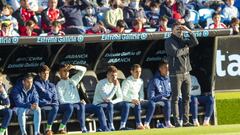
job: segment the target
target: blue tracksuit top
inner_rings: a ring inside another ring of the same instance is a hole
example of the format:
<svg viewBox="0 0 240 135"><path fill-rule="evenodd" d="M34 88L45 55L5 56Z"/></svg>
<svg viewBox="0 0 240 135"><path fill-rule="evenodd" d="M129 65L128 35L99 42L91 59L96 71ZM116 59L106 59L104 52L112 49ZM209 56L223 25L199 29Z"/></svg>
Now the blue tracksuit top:
<svg viewBox="0 0 240 135"><path fill-rule="evenodd" d="M159 71L158 73L156 73L153 79L149 82L148 89L148 99L150 100L154 100L152 101L157 102L159 101L164 97L169 97L171 94L171 89L170 80L168 76L165 77L160 75Z"/></svg>
<svg viewBox="0 0 240 135"><path fill-rule="evenodd" d="M35 87L39 96L39 105L40 107L48 105L58 105L58 100L57 95L56 88L54 84L49 82L49 80L46 81L42 80L38 77L37 77L34 82Z"/></svg>
<svg viewBox="0 0 240 135"><path fill-rule="evenodd" d="M38 94L34 85L32 87L28 92L24 91L24 89L23 84L19 82L13 89L10 93L11 106L14 107L29 108L29 109L31 108L31 104L36 103L38 104L39 102L39 98Z"/></svg>

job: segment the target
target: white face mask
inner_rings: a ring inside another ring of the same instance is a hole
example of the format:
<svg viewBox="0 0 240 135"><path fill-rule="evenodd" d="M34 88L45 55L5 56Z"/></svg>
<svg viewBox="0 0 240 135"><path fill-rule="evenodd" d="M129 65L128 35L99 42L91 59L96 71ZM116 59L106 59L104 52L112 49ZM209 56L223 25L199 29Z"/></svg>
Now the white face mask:
<svg viewBox="0 0 240 135"><path fill-rule="evenodd" d="M87 9L86 8L86 12L88 15L92 15L93 13L93 9L91 8Z"/></svg>
<svg viewBox="0 0 240 135"><path fill-rule="evenodd" d="M151 10L153 14L154 13L159 14L159 11L161 11L157 8L155 8Z"/></svg>
<svg viewBox="0 0 240 135"><path fill-rule="evenodd" d="M130 8L131 7L134 9L139 9L139 2L131 2L130 4Z"/></svg>

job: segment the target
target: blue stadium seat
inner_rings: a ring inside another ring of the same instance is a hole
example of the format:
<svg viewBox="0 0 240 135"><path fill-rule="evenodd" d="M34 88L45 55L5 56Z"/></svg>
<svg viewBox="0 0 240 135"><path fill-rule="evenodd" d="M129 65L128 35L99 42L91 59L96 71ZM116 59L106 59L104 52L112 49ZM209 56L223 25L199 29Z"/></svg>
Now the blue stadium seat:
<svg viewBox="0 0 240 135"><path fill-rule="evenodd" d="M212 14L216 11L213 9L208 8L205 8L201 9L198 11L200 19L200 21L205 21L209 18L212 18Z"/></svg>
<svg viewBox="0 0 240 135"><path fill-rule="evenodd" d="M194 10L190 10L190 16L189 21L193 23L194 24L198 24L199 20L200 16L199 18L199 13L198 12Z"/></svg>

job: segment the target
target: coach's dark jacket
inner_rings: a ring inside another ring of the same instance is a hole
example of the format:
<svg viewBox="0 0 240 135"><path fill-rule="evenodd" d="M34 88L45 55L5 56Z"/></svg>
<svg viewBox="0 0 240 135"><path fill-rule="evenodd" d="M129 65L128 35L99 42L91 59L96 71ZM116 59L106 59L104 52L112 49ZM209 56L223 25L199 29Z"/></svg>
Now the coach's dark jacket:
<svg viewBox="0 0 240 135"><path fill-rule="evenodd" d="M181 74L191 71L192 67L191 69L189 54L189 49L186 48L186 46L191 47L196 46L198 45L198 41L196 37L192 34L194 33L189 33L189 37L185 39L179 38L172 34L170 38L166 39L165 44L165 49L168 56L169 68L170 75Z"/></svg>

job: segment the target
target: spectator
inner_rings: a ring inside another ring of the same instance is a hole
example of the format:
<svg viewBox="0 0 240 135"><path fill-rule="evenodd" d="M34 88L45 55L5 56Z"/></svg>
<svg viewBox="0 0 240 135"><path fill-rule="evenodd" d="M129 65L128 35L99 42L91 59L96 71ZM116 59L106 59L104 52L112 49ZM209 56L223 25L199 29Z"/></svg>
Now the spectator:
<svg viewBox="0 0 240 135"><path fill-rule="evenodd" d="M230 25L230 29L231 27L233 31L233 35L235 35L239 34L239 19L237 18L232 18Z"/></svg>
<svg viewBox="0 0 240 135"><path fill-rule="evenodd" d="M163 101L164 105L164 113L165 123L166 127L170 128L174 127L171 123L170 119L171 117L171 98L170 100L171 94L171 87L170 83L168 67L168 63L166 60L162 60L159 64L158 70L155 75L153 79L149 82L148 89L148 99L160 105L161 105Z"/></svg>
<svg viewBox="0 0 240 135"><path fill-rule="evenodd" d="M158 31L161 32L171 31L171 28L168 28L168 24L167 26L168 23L168 19L165 17L161 17L160 20L160 25Z"/></svg>
<svg viewBox="0 0 240 135"><path fill-rule="evenodd" d="M2 24L1 23L0 37L11 36L19 36L19 35L14 29L13 31L12 25L10 21L5 21L1 22Z"/></svg>
<svg viewBox="0 0 240 135"><path fill-rule="evenodd" d="M30 9L30 5L28 4L28 0L20 0L20 3L21 7L13 13L13 16L17 19L19 28L19 34L22 35L24 33L26 33L26 22L30 21L31 20L35 22L36 24L37 22L37 18L35 14L35 12Z"/></svg>
<svg viewBox="0 0 240 135"><path fill-rule="evenodd" d="M89 6L85 9L86 13L83 18L83 23L85 27L93 27L97 22L97 18L94 14L94 8L91 6Z"/></svg>
<svg viewBox="0 0 240 135"><path fill-rule="evenodd" d="M86 34L102 34L107 33L107 31L105 27L104 28L104 23L100 21L98 22L91 28L87 30L86 29Z"/></svg>
<svg viewBox="0 0 240 135"><path fill-rule="evenodd" d="M26 30L20 35L23 36L38 36L41 32L41 31L38 25L37 24L36 25L34 21L30 20L31 21L26 22Z"/></svg>
<svg viewBox="0 0 240 135"><path fill-rule="evenodd" d="M145 24L147 20L147 19L144 9L141 7L140 6L139 2L141 1L139 0L130 0L129 6L124 8L123 15L124 13L124 19L128 26L128 27L133 28L132 23L135 19L137 19L141 20L143 24Z"/></svg>
<svg viewBox="0 0 240 135"><path fill-rule="evenodd" d="M4 83L3 82L3 75L4 74L0 73L0 116L2 119L2 123L0 129L0 134L3 135L5 134L5 130L6 131L12 117L12 110L8 107L10 107L10 101L7 93L7 89Z"/></svg>
<svg viewBox="0 0 240 135"><path fill-rule="evenodd" d="M224 22L225 24L229 24L231 20L233 17L237 18L239 17L239 13L238 9L234 6L234 1L236 0L226 0L226 2L225 6L222 11L224 18Z"/></svg>
<svg viewBox="0 0 240 135"><path fill-rule="evenodd" d="M17 31L18 31L18 23L16 19L17 18L15 18L12 16L13 12L13 8L9 5L5 5L3 8L2 15L0 19L1 21L5 21L9 20L13 26L13 29Z"/></svg>
<svg viewBox="0 0 240 135"><path fill-rule="evenodd" d="M57 115L58 109L59 109L59 105L57 95L56 88L54 84L50 83L48 79L49 78L50 68L46 65L44 65L40 67L39 72L39 76L35 79L34 84L38 93L39 97L39 105L41 108L43 110L47 112L48 112L47 121L46 135L53 135L52 129L52 125Z"/></svg>
<svg viewBox="0 0 240 135"><path fill-rule="evenodd" d="M116 28L111 31L111 33L125 33L126 24L124 20L118 20L117 23Z"/></svg>
<svg viewBox="0 0 240 135"><path fill-rule="evenodd" d="M220 29L227 28L225 24L221 22L221 14L216 12L214 13L213 13L212 17L213 21L214 22L205 28L207 29Z"/></svg>
<svg viewBox="0 0 240 135"><path fill-rule="evenodd" d="M59 127L59 133L63 134L67 134L65 127L73 112L75 109L77 112L77 117L79 121L80 125L80 127L83 133L88 131L87 130L85 124L85 112L89 113L93 113L96 114L99 120L100 124L100 130L104 131L108 131L106 120L104 113L101 107L96 106L91 104L86 104L84 100L80 98L77 87L84 74L86 71L86 67L81 66L65 65L61 65L59 69L59 74L61 79L57 84L56 86L60 105L59 106L59 112L64 114L63 120L62 121ZM69 77L69 72L72 68L78 71L77 73L70 78Z"/></svg>
<svg viewBox="0 0 240 135"><path fill-rule="evenodd" d="M234 6L237 7L239 12L240 12L240 0L235 0L235 2Z"/></svg>
<svg viewBox="0 0 240 135"><path fill-rule="evenodd" d="M132 32L145 32L145 29L143 28L143 24L141 20L139 19L135 19L132 24L133 27Z"/></svg>
<svg viewBox="0 0 240 135"><path fill-rule="evenodd" d="M168 19L169 20L168 25L169 27L173 27L171 26L176 22L178 22L185 25L190 28L193 29L194 27L192 23L188 21L190 16L190 12L189 11L183 3L182 1L172 0L166 0L165 2L161 4L160 11L160 16L166 16Z"/></svg>
<svg viewBox="0 0 240 135"><path fill-rule="evenodd" d="M46 35L51 36L62 36L66 34L62 31L61 30L61 23L60 23L57 21L53 21L51 27L51 31Z"/></svg>
<svg viewBox="0 0 240 135"><path fill-rule="evenodd" d="M153 2L151 2L150 7L151 11L147 14L147 17L151 27L154 28L155 28L159 27L159 23L160 17L159 13L160 13L159 5L157 3Z"/></svg>
<svg viewBox="0 0 240 135"><path fill-rule="evenodd" d="M64 24L64 28L65 28L64 32L67 34L83 34L85 32L84 30L82 18L82 10L84 10L87 4L88 5L90 4L85 2L88 2L86 1L81 1L83 2L82 5L78 5L80 4L76 3L76 0L69 0L65 1L65 4L61 9L64 16L67 21Z"/></svg>
<svg viewBox="0 0 240 135"><path fill-rule="evenodd" d="M192 68L191 67L189 55L189 47L194 47L198 45L198 41L190 29L185 26L184 26L179 23L177 23L173 25L173 29L171 37L165 40L165 47L169 63L169 69L171 85L172 93L171 98L172 96L172 109L175 127L180 127L181 125L179 119L179 113L178 104L179 96L182 95L183 99L183 110L184 114L183 121L183 125L184 127L193 126L189 121L189 101L191 86L191 80L189 72L190 72ZM187 31L189 35L189 39L183 39L183 31Z"/></svg>
<svg viewBox="0 0 240 135"><path fill-rule="evenodd" d="M113 109L116 104L122 101L122 91L120 87L120 84L117 78L117 68L114 66L109 66L107 70L107 78L100 80L97 85L95 91L93 100L93 104L98 106L103 107L106 112L105 116L106 115L107 116L109 128L112 131L116 130L115 129L113 121L113 117L114 111ZM114 96L116 95L116 97L114 100Z"/></svg>
<svg viewBox="0 0 240 135"><path fill-rule="evenodd" d="M29 74L24 75L23 80L16 85L10 93L10 98L11 96L12 103L11 103L14 108L13 110L15 111L18 117L18 120L19 126L21 130L21 134L23 135L27 134L26 127L26 115L32 114L34 115L33 119L34 127L34 135L40 135L40 131L41 115L41 110L39 106L39 97L35 87L33 84L33 78L32 74L28 73Z"/></svg>
<svg viewBox="0 0 240 135"><path fill-rule="evenodd" d="M50 1L48 0L37 0L38 2L38 13L43 13L41 12L48 8L49 4Z"/></svg>
<svg viewBox="0 0 240 135"><path fill-rule="evenodd" d="M105 15L105 21L106 27L112 30L116 28L117 21L121 19L123 19L123 12L121 8L119 8L120 0L110 0L110 8L111 6L110 10L107 11Z"/></svg>
<svg viewBox="0 0 240 135"><path fill-rule="evenodd" d="M127 113L126 118L123 119L126 121L121 121L121 125L120 129L125 128L125 126L129 112L130 108L134 108L134 112L136 124L137 129L150 129L150 125L149 125L153 116L155 109L155 104L153 101L149 100L150 101L144 100L144 87L143 80L140 78L142 70L141 66L138 64L134 64L131 68L131 76L130 76L122 82L123 102L124 100L123 108L127 108L124 110L123 111ZM142 124L141 117L141 108L145 108L147 110L146 117L144 124L145 125Z"/></svg>
<svg viewBox="0 0 240 135"><path fill-rule="evenodd" d="M99 7L98 11L99 9L99 12L106 13L110 8L109 4L109 0L102 0L98 3Z"/></svg>
<svg viewBox="0 0 240 135"><path fill-rule="evenodd" d="M65 21L65 19L63 14L61 10L57 9L58 0L49 0L48 3L48 7L44 10L43 11L41 15L41 22L42 28L46 33L49 32L50 32L51 28L51 24L55 21L57 21L61 23L62 25Z"/></svg>

